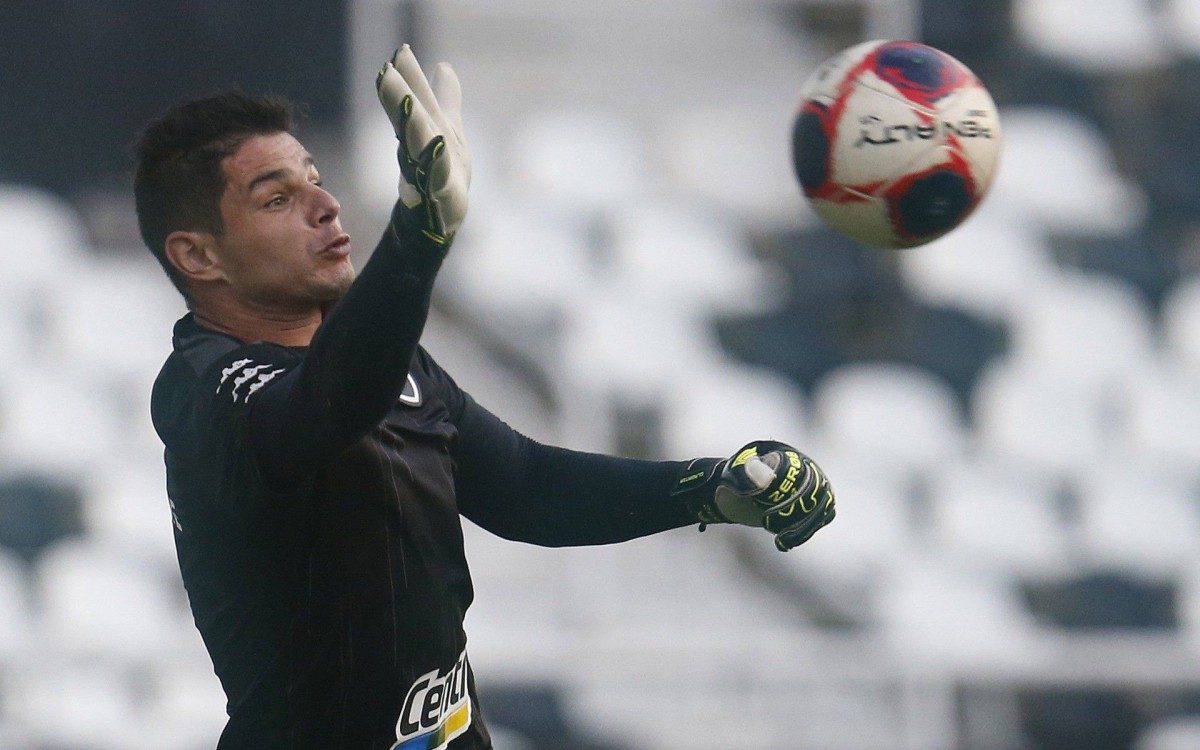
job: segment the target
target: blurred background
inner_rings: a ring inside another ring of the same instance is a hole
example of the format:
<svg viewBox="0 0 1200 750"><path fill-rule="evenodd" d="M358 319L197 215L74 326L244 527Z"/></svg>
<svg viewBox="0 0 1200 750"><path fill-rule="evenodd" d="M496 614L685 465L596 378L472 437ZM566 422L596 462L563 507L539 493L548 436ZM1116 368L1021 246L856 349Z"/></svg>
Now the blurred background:
<svg viewBox="0 0 1200 750"><path fill-rule="evenodd" d="M746 440L770 436L798 445L825 466L838 492L838 520L801 549L780 556L763 534L740 528L684 529L605 549L547 550L501 541L465 523L477 599L466 621L486 714L501 750L751 747L844 750L1200 749L1200 5L1191 0L603 0L339 0L243 3L232 0L6 0L0 35L0 750L211 749L223 725L223 696L192 623L176 565L159 443L148 421L148 392L184 306L138 239L132 200L132 143L143 124L176 100L230 85L288 95L310 107L301 129L365 262L396 193L395 140L373 94L374 71L402 40L425 62L452 60L462 79L475 174L470 215L441 276L425 345L480 402L539 441L655 459L727 454ZM986 83L1000 106L1005 142L997 185L974 218L938 243L904 252L867 251L820 228L791 176L790 130L800 84L822 59L855 41L914 38L958 56Z"/></svg>

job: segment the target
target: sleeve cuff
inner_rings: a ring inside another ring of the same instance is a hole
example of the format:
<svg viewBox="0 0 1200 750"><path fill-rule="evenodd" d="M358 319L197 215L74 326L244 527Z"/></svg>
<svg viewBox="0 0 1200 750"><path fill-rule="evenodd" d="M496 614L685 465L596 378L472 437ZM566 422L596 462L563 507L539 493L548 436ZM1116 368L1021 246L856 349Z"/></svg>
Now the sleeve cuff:
<svg viewBox="0 0 1200 750"><path fill-rule="evenodd" d="M393 209L385 236L389 251L394 253L401 261L402 273L425 279L434 276L439 269L449 248L450 240L442 241L438 238L417 228L412 220L412 211L398 200Z"/></svg>

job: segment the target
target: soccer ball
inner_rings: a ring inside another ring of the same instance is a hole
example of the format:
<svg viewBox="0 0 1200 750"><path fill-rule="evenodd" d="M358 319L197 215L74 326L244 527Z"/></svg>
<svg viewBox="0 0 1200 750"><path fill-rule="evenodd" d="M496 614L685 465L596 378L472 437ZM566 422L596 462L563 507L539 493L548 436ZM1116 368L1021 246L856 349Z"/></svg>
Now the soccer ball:
<svg viewBox="0 0 1200 750"><path fill-rule="evenodd" d="M834 229L870 246L895 248L918 246L945 234L962 222L982 200L995 174L1001 139L998 115L990 94L967 67L942 51L915 42L879 40L854 45L824 62L803 85L801 105L793 127L793 162L801 187L817 213Z"/></svg>

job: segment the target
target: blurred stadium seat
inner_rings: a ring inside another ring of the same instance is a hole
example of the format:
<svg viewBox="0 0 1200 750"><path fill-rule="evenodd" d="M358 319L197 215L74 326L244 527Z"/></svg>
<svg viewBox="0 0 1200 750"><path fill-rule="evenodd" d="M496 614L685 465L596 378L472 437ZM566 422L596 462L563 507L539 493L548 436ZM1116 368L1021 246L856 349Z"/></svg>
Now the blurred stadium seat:
<svg viewBox="0 0 1200 750"><path fill-rule="evenodd" d="M1200 371L1182 366L1176 362L1162 362L1135 381L1130 382L1122 396L1129 414L1127 428L1120 448L1147 474L1186 478L1195 474L1200 462L1200 397Z"/></svg>
<svg viewBox="0 0 1200 750"><path fill-rule="evenodd" d="M1023 363L1007 360L996 363L984 373L975 392L973 406L974 440L980 450L1002 463L1021 467L1022 471L1035 476L1063 477L1084 471L1100 462L1105 451L1116 444L1116 426L1109 420L1111 405L1091 389L1085 391L1080 388L1072 374L1048 369L1037 363Z"/></svg>
<svg viewBox="0 0 1200 750"><path fill-rule="evenodd" d="M27 581L25 564L10 552L0 550L0 664L16 661L25 656L34 634L31 609L29 605L31 594Z"/></svg>
<svg viewBox="0 0 1200 750"><path fill-rule="evenodd" d="M1200 275L1194 275L1181 281L1169 294L1164 302L1161 315L1162 336L1164 347L1163 355L1165 360L1175 365L1186 369L1187 373L1200 373Z"/></svg>
<svg viewBox="0 0 1200 750"><path fill-rule="evenodd" d="M78 476L117 454L123 442L118 403L120 396L110 390L95 390L71 376L78 374L67 362L10 373L0 384L0 419L4 425L0 437L0 456L10 468Z"/></svg>
<svg viewBox="0 0 1200 750"><path fill-rule="evenodd" d="M1169 579L1200 560L1200 538L1196 535L1200 525L1200 507L1193 478L1183 480L1165 475L1134 471L1128 466L1102 463L1079 477L1081 527L1087 560L1094 566L1127 570L1142 576Z"/></svg>
<svg viewBox="0 0 1200 750"><path fill-rule="evenodd" d="M181 595L182 589L170 568L149 566L143 561L91 540L60 542L44 553L37 567L38 619L40 631L59 653L92 660L111 661L118 665L153 664L176 649L182 640L192 640L186 604Z"/></svg>
<svg viewBox="0 0 1200 750"><path fill-rule="evenodd" d="M25 668L15 677L9 714L14 724L31 738L31 747L68 748L88 748L94 750L123 750L148 746L141 741L143 731L135 678L109 664L54 661L43 662L43 668Z"/></svg>
<svg viewBox="0 0 1200 750"><path fill-rule="evenodd" d="M1165 0L1163 12L1163 27L1174 47L1176 54L1200 59L1200 6L1190 0Z"/></svg>
<svg viewBox="0 0 1200 750"><path fill-rule="evenodd" d="M1162 719L1143 729L1139 734L1132 750L1192 750L1200 746L1200 715L1183 715Z"/></svg>
<svg viewBox="0 0 1200 750"><path fill-rule="evenodd" d="M1160 65L1166 62L1168 55L1163 30L1158 23L1150 3L1139 0L1106 0L1102 5L1086 0L1015 0L1013 4L1016 31L1023 42L1040 53L1085 70L1128 70Z"/></svg>
<svg viewBox="0 0 1200 750"><path fill-rule="evenodd" d="M129 557L161 565L168 571L176 564L175 548L170 507L166 497L166 483L163 469L145 459L134 461L115 461L93 472L84 483L83 517L89 537L99 544L120 550Z"/></svg>
<svg viewBox="0 0 1200 750"><path fill-rule="evenodd" d="M31 186L0 183L0 230L6 257L19 258L19 262L9 262L0 278L0 299L6 304L29 304L36 301L38 295L53 291L61 280L79 271L77 264L84 260L89 243L80 217L72 205L61 197Z"/></svg>
<svg viewBox="0 0 1200 750"><path fill-rule="evenodd" d="M928 554L904 555L883 573L879 585L879 610L883 634L893 648L920 663L922 669L931 670L1014 667L1023 664L1036 664L1039 657L1032 641L1033 623L1021 604L1015 583L1010 575L959 567Z"/></svg>
<svg viewBox="0 0 1200 750"><path fill-rule="evenodd" d="M731 362L715 362L709 366L695 369L662 395L662 451L664 456L724 455L737 446L754 440L769 438L796 445L807 445L811 438L806 399L795 383L772 371Z"/></svg>
<svg viewBox="0 0 1200 750"><path fill-rule="evenodd" d="M1059 273L1046 242L1038 231L1018 220L1016 212L1007 212L1000 202L986 201L975 216L953 232L916 252L904 253L900 259L906 282L922 300L972 311L991 320L1007 321L1018 316L1030 297L1038 295Z"/></svg>
<svg viewBox="0 0 1200 750"><path fill-rule="evenodd" d="M714 314L761 311L766 309L785 292L751 254L749 244L728 215L678 201L651 199L622 209L610 218L612 245L608 267L599 270L605 277L614 278L632 295L660 300L704 318Z"/></svg>
<svg viewBox="0 0 1200 750"><path fill-rule="evenodd" d="M793 174L788 142L779 135L778 118L747 118L744 108L722 101L705 107L676 111L663 118L658 134L659 157L666 174L682 195L702 207L713 207L723 212L730 211L746 226L756 229L782 224L816 224L815 214L802 198ZM789 103L782 101L775 103L784 115Z"/></svg>
<svg viewBox="0 0 1200 750"><path fill-rule="evenodd" d="M1154 324L1148 307L1129 286L1107 277L1073 273L1060 275L1055 282L1028 296L1012 321L1011 356L1015 362L1042 370L1049 376L1070 377L1081 393L1114 395L1122 384L1141 375L1155 359Z"/></svg>
<svg viewBox="0 0 1200 750"><path fill-rule="evenodd" d="M913 473L924 475L958 459L965 447L966 434L954 393L930 373L912 366L879 364L845 365L829 373L819 383L813 395L814 422L820 434L819 442L834 452L855 452L862 456L862 463L871 465L902 483L911 480Z"/></svg>
<svg viewBox="0 0 1200 750"><path fill-rule="evenodd" d="M182 298L166 280L158 265L140 254L132 258L101 259L88 258L56 281L53 292L48 297L48 342L56 346L55 360L79 375L81 380L103 386L124 385L131 381L143 382L142 373L157 371L170 352L170 339L164 335L186 311Z"/></svg>
<svg viewBox="0 0 1200 750"><path fill-rule="evenodd" d="M1074 543L1071 526L1056 498L1057 486L1045 478L1025 472L1017 464L975 460L945 467L930 484L930 540L955 566L1023 577L1046 577L1063 574L1072 568Z"/></svg>
<svg viewBox="0 0 1200 750"><path fill-rule="evenodd" d="M1064 233L1109 234L1127 231L1138 224L1145 212L1144 197L1138 186L1117 172L1110 147L1099 130L1078 115L1063 109L1030 107L1026 108L1001 108L1004 147L1001 164L989 199L1018 211L1025 221L1036 221L1045 231Z"/></svg>
<svg viewBox="0 0 1200 750"><path fill-rule="evenodd" d="M838 499L836 520L803 546L802 552L787 560L783 568L840 605L844 613L866 622L874 621L877 614L875 596L880 591L881 579L887 569L903 560L914 547L930 542L923 534L918 534L914 529L925 524L907 488L885 474L871 471L870 467L816 445L806 448L829 474Z"/></svg>
<svg viewBox="0 0 1200 750"><path fill-rule="evenodd" d="M650 194L653 189L652 174L647 169L647 144L639 123L613 115L605 115L592 110L574 110L564 109L531 115L515 126L508 149L511 161L510 186L517 194L528 196L540 205L568 216L621 210Z"/></svg>

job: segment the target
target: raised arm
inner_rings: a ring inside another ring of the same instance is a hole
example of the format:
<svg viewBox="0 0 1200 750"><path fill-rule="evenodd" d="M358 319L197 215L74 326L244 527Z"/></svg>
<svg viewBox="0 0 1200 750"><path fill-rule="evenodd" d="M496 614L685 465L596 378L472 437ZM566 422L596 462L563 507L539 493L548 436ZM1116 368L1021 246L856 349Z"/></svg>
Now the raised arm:
<svg viewBox="0 0 1200 750"><path fill-rule="evenodd" d="M291 369L285 367L255 396L246 393L252 448L267 481L276 486L290 485L332 458L376 426L399 397L426 320L434 277L466 211L470 164L461 124L461 94L456 76L448 65L439 65L433 87L427 81L407 44L381 69L375 85L399 140L400 196L384 235L362 273L320 326L304 359ZM267 363L258 372L273 372Z"/></svg>

